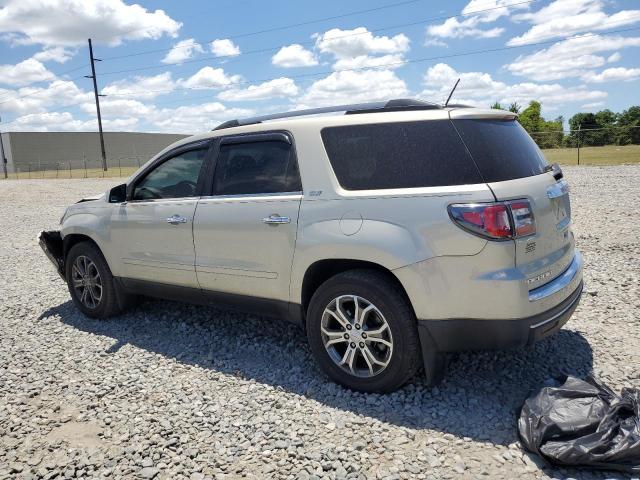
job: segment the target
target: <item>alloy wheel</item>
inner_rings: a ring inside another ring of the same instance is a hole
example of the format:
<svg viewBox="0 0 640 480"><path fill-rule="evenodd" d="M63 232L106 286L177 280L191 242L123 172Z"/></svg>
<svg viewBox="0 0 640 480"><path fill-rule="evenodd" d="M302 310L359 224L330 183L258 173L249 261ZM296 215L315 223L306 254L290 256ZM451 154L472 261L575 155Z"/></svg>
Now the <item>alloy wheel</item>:
<svg viewBox="0 0 640 480"><path fill-rule="evenodd" d="M355 295L343 295L333 299L324 310L321 322L321 332L323 344L333 362L349 374L358 377L372 377L379 374L389 365L393 352L393 338L388 324L384 316L376 306L365 298Z"/></svg>
<svg viewBox="0 0 640 480"><path fill-rule="evenodd" d="M86 307L90 309L96 309L100 302L102 297L102 281L96 265L88 256L80 255L75 260L72 267L72 280L74 290L79 301Z"/></svg>

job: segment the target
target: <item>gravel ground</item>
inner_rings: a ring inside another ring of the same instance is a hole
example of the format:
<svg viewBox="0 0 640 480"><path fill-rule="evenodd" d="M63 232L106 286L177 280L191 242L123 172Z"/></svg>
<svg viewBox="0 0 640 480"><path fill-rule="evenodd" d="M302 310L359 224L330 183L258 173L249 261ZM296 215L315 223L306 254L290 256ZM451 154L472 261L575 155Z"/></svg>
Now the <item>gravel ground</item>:
<svg viewBox="0 0 640 480"><path fill-rule="evenodd" d="M438 388L428 389L420 376L394 395L357 394L330 383L316 368L301 329L283 323L214 309L148 300L126 315L104 322L85 318L72 307L67 290L37 245L36 236L41 229L55 228L65 206L83 196L103 191L118 180L28 180L0 182L1 227L0 232L0 478L241 478L517 478L618 478L619 474L550 469L520 450L514 418L531 389L551 375L568 372L583 376L590 371L617 390L624 386L640 387L638 360L640 353L640 228L636 208L640 203L640 166L565 168L571 186L577 242L585 257L587 292L572 319L560 333L529 350L460 354L452 358L448 377Z"/></svg>

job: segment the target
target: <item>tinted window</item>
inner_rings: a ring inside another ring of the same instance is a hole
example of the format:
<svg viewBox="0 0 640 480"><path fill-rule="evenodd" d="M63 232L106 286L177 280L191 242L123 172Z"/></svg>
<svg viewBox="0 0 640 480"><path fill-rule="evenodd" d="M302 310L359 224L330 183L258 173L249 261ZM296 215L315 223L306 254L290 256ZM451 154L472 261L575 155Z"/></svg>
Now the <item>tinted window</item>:
<svg viewBox="0 0 640 480"><path fill-rule="evenodd" d="M482 183L477 170L450 121L446 120L347 126L326 128L322 130L322 138L333 169L342 187L349 190L422 187Z"/></svg>
<svg viewBox="0 0 640 480"><path fill-rule="evenodd" d="M214 194L219 195L255 194L301 191L301 183L296 161L289 144L281 141L263 141L259 142L228 144L221 145L220 152L217 160L214 181Z"/></svg>
<svg viewBox="0 0 640 480"><path fill-rule="evenodd" d="M496 182L538 175L542 173L547 163L541 151L524 129L517 121L505 121L481 119L472 120L468 119L453 121L461 136L483 176L487 182Z"/></svg>
<svg viewBox="0 0 640 480"><path fill-rule="evenodd" d="M134 188L133 199L138 200L191 197L196 195L199 174L207 152L206 148L182 153L162 163L149 172Z"/></svg>

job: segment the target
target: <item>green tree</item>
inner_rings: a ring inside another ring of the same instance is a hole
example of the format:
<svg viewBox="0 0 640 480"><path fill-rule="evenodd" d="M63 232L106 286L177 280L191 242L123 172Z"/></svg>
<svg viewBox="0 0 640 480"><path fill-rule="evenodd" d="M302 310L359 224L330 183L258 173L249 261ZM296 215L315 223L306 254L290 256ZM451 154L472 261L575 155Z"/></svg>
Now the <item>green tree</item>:
<svg viewBox="0 0 640 480"><path fill-rule="evenodd" d="M603 145L601 137L598 132L594 132L593 130L599 128L598 124L596 120L596 115L592 113L578 113L569 118L569 124L571 131L570 135L573 145L592 146Z"/></svg>
<svg viewBox="0 0 640 480"><path fill-rule="evenodd" d="M499 102L497 101L489 108L494 109L503 109L503 108Z"/></svg>
<svg viewBox="0 0 640 480"><path fill-rule="evenodd" d="M607 145L616 143L616 134L618 130L616 125L618 116L617 114L608 109L599 111L595 115L596 123L601 130L592 132L596 137L597 142L602 145Z"/></svg>
<svg viewBox="0 0 640 480"><path fill-rule="evenodd" d="M617 143L622 145L629 144L640 144L640 106L633 106L618 115L617 128Z"/></svg>
<svg viewBox="0 0 640 480"><path fill-rule="evenodd" d="M516 102L512 102L509 106L508 110L511 112L518 114L520 112L521 108L521 106Z"/></svg>
<svg viewBox="0 0 640 480"><path fill-rule="evenodd" d="M547 121L541 115L541 103L537 101L531 101L528 106L519 116L519 120L521 124L528 132L536 142L540 148L556 148L562 145L563 141L563 133L562 118L559 118L554 121Z"/></svg>

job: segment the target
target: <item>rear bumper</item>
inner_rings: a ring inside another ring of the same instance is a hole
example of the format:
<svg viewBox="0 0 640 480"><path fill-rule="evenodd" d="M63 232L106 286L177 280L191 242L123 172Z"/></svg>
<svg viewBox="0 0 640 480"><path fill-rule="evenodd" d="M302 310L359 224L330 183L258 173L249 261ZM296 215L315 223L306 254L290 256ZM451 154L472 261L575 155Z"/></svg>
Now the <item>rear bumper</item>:
<svg viewBox="0 0 640 480"><path fill-rule="evenodd" d="M42 249L51 262L52 262L61 278L66 281L64 271L64 262L63 243L61 235L59 231L44 231L39 234L38 238L39 244Z"/></svg>
<svg viewBox="0 0 640 480"><path fill-rule="evenodd" d="M466 350L498 349L530 345L546 337L556 333L569 319L579 303L583 289L583 281L564 301L547 311L530 317L508 320L449 319L445 320L420 320L417 325L423 349L433 349L439 352L450 352Z"/></svg>

